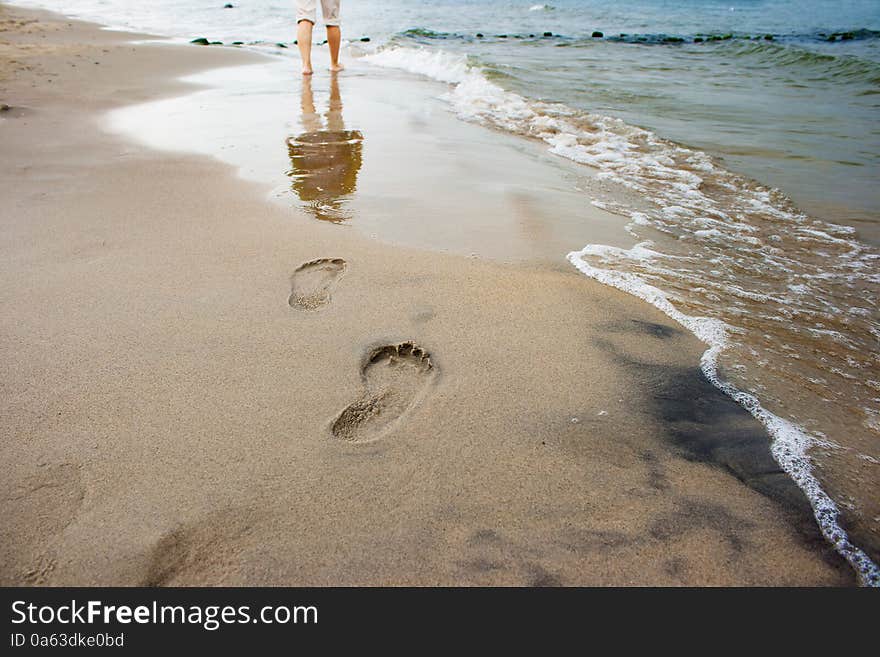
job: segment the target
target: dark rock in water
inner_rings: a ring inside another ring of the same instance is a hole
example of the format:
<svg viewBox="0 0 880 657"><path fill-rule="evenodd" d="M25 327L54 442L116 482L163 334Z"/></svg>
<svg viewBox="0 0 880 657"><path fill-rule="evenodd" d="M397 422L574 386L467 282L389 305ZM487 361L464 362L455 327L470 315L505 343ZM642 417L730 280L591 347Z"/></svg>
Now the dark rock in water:
<svg viewBox="0 0 880 657"><path fill-rule="evenodd" d="M233 4L229 3L228 3L224 5L224 9L230 9L234 8Z"/></svg>
<svg viewBox="0 0 880 657"><path fill-rule="evenodd" d="M841 40L851 40L855 38L855 34L851 32L847 32L840 35Z"/></svg>
<svg viewBox="0 0 880 657"><path fill-rule="evenodd" d="M497 35L497 38L500 38L505 39L509 36L505 34L500 34L502 35Z"/></svg>
<svg viewBox="0 0 880 657"><path fill-rule="evenodd" d="M482 38L485 36L481 33L477 33L476 36L478 38Z"/></svg>
<svg viewBox="0 0 880 657"><path fill-rule="evenodd" d="M533 34L529 34L530 39L531 38L534 38L535 35Z"/></svg>
<svg viewBox="0 0 880 657"><path fill-rule="evenodd" d="M684 39L680 37L665 37L661 40L665 43L683 43Z"/></svg>
<svg viewBox="0 0 880 657"><path fill-rule="evenodd" d="M223 45L223 42L221 41L214 41L210 42L210 45Z"/></svg>
<svg viewBox="0 0 880 657"><path fill-rule="evenodd" d="M552 37L554 33L547 31L543 33L544 38L545 37Z"/></svg>
<svg viewBox="0 0 880 657"><path fill-rule="evenodd" d="M244 42L240 41L235 41L231 43L233 44L231 45L237 46L244 45Z"/></svg>
<svg viewBox="0 0 880 657"><path fill-rule="evenodd" d="M324 45L328 43L328 42L326 39L324 40L320 43L320 45Z"/></svg>
<svg viewBox="0 0 880 657"><path fill-rule="evenodd" d="M291 43L293 43L293 45L298 45L298 40L295 40Z"/></svg>
<svg viewBox="0 0 880 657"><path fill-rule="evenodd" d="M695 37L694 39L694 43L701 43L705 40L701 37Z"/></svg>
<svg viewBox="0 0 880 657"><path fill-rule="evenodd" d="M591 36L593 37L591 38L602 38L604 37L604 33L600 31L593 31Z"/></svg>
<svg viewBox="0 0 880 657"><path fill-rule="evenodd" d="M0 104L0 112L7 112L11 110L11 106L7 104Z"/></svg>
<svg viewBox="0 0 880 657"><path fill-rule="evenodd" d="M363 37L359 39L362 42L370 42L372 38L368 37Z"/></svg>
<svg viewBox="0 0 880 657"><path fill-rule="evenodd" d="M200 45L209 45L210 43L207 38L201 37L199 38L194 39L189 43Z"/></svg>
<svg viewBox="0 0 880 657"><path fill-rule="evenodd" d="M731 34L727 34L720 38L722 38L722 40L729 40L733 38L733 35Z"/></svg>
<svg viewBox="0 0 880 657"><path fill-rule="evenodd" d="M768 41L770 41L774 40L774 39L773 35L769 34L768 34L763 37L763 38Z"/></svg>
<svg viewBox="0 0 880 657"><path fill-rule="evenodd" d="M276 43L275 45L280 48L287 48L287 44L286 46L284 43L278 42L280 43Z"/></svg>

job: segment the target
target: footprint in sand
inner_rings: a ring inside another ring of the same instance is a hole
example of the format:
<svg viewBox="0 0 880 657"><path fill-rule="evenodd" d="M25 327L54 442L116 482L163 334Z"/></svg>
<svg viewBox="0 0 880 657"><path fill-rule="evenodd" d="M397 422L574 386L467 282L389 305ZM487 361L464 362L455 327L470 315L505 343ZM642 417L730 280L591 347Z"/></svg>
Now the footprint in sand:
<svg viewBox="0 0 880 657"><path fill-rule="evenodd" d="M319 259L305 263L296 270L291 277L291 292L288 303L291 307L309 310L314 310L328 303L331 297L330 292L345 271L347 264L345 260L338 258L331 259Z"/></svg>
<svg viewBox="0 0 880 657"><path fill-rule="evenodd" d="M386 432L420 400L437 374L429 353L411 341L379 347L368 352L362 368L362 376L366 389L363 396L343 410L331 426L333 436L349 442L366 442L377 439Z"/></svg>
<svg viewBox="0 0 880 657"><path fill-rule="evenodd" d="M43 585L51 583L51 575L55 565L52 546L55 540L77 517L84 503L86 491L79 466L69 463L45 465L32 469L23 468L25 472L6 472L0 483L0 516L5 524L0 542L0 586L19 585Z"/></svg>
<svg viewBox="0 0 880 657"><path fill-rule="evenodd" d="M253 522L255 513L247 509L229 509L215 512L199 520L178 526L163 536L154 547L146 571L138 585L147 587L170 586L201 586L240 585L245 579L242 568L248 561L247 554L256 544Z"/></svg>

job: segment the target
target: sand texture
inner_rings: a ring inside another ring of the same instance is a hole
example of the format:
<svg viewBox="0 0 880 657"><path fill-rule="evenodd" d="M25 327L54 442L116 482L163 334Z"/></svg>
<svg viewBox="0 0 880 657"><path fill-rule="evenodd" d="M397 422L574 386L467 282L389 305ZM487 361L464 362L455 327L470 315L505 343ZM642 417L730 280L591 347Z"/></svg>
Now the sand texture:
<svg viewBox="0 0 880 657"><path fill-rule="evenodd" d="M153 150L102 131L102 116L109 109L185 91L179 75L208 67L260 62L259 56L229 49L129 43L133 37L44 14L5 8L0 15L0 102L9 106L0 119L0 301L0 514L0 583L46 585L585 585L853 585L853 574L818 536L805 500L770 458L767 435L754 419L702 379L698 366L702 344L657 311L566 268L500 262L390 244L266 200L266 190L210 157ZM433 204L430 185L425 186L424 205Z"/></svg>

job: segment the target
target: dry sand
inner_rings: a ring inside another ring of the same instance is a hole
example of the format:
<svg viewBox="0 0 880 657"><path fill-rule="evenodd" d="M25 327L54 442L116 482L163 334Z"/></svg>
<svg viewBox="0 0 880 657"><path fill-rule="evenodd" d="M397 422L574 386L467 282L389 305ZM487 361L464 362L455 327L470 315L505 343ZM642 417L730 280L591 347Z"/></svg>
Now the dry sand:
<svg viewBox="0 0 880 657"><path fill-rule="evenodd" d="M769 460L768 437L753 419L704 381L696 365L703 346L656 311L569 270L506 264L384 244L268 202L263 187L238 179L231 168L209 158L152 151L100 130L107 109L182 91L175 77L200 68L258 61L251 54L224 49L130 44L132 37L41 13L2 8L0 18L0 102L9 105L0 124L0 269L0 432L1 583L46 585L617 584L852 585L854 576L818 536L802 496Z"/></svg>

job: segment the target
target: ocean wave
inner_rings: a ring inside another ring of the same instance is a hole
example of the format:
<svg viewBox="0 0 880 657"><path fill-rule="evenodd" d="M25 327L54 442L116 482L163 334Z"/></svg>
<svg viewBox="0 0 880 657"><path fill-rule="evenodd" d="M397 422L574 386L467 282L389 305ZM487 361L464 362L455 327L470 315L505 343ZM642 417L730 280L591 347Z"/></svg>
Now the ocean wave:
<svg viewBox="0 0 880 657"><path fill-rule="evenodd" d="M427 28L418 27L407 29L396 33L388 39L388 45L412 45L412 43L428 43L432 41L446 41L455 40L471 42L478 41L483 43L519 41L541 40L545 43L547 39L570 40L570 38L552 34L538 33L502 33L497 31L475 32L470 33L437 31Z"/></svg>
<svg viewBox="0 0 880 657"><path fill-rule="evenodd" d="M727 57L738 59L755 66L765 66L782 69L795 69L814 79L843 80L850 82L863 82L874 85L880 84L880 63L851 55L816 51L796 45L767 42L733 42L719 47L719 53Z"/></svg>
<svg viewBox="0 0 880 657"><path fill-rule="evenodd" d="M552 153L597 169L597 178L633 190L650 205L636 212L611 198L593 200L608 210L631 219L627 231L643 240L636 252L593 245L570 255L570 260L584 273L649 301L694 332L708 347L702 366L709 380L748 410L765 425L773 440L772 451L781 467L796 481L809 499L823 534L857 571L865 584L880 585L880 571L867 555L851 543L839 520L840 509L821 487L808 454L810 447L830 444L824 436L844 429L835 423L825 427L811 415L817 407L846 408L852 415L853 429L873 437L876 430L876 392L867 384L878 365L873 355L880 332L876 265L880 256L856 240L850 229L805 216L782 194L724 169L707 154L670 142L624 121L554 103L538 102L502 88L465 57L436 49L389 47L365 58L370 63L427 76L451 86L444 96L460 118L545 142ZM773 391L780 386L788 390L792 385L803 391L801 405L788 405ZM721 379L718 362L724 357L729 378ZM798 423L770 409L775 405ZM837 386L816 381L846 381ZM803 428L801 421L809 421L811 432Z"/></svg>

